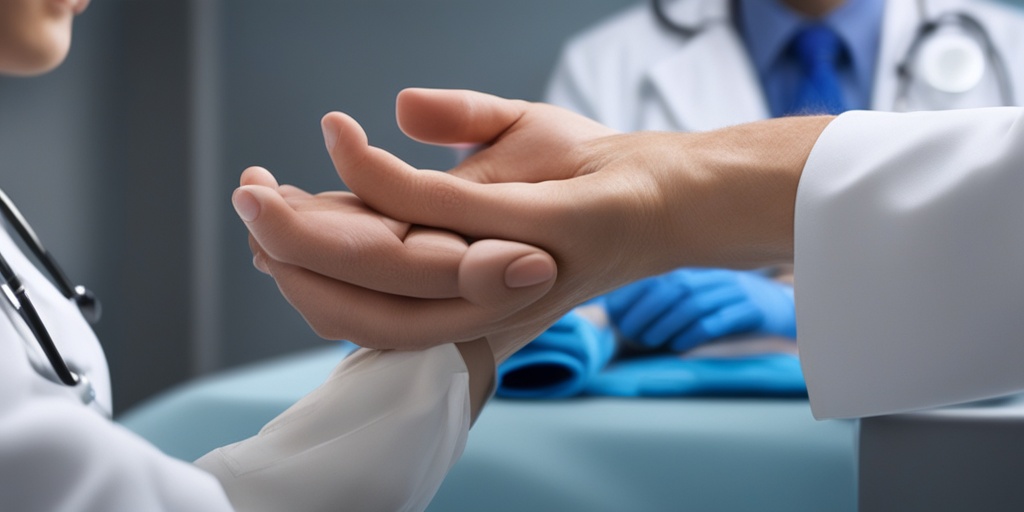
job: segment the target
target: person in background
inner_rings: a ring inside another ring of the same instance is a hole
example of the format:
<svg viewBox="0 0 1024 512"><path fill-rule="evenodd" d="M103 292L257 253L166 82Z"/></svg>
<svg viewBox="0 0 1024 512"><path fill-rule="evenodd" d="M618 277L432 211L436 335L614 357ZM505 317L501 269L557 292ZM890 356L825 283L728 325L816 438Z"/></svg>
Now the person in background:
<svg viewBox="0 0 1024 512"><path fill-rule="evenodd" d="M1021 47L1024 18L1018 10L982 1L924 2L938 11L922 12L916 2L873 0L662 0L640 3L571 38L563 50L549 84L545 101L572 110L619 131L705 131L773 117L815 114L838 114L847 110L942 109L1009 105L1024 95L1024 86L1015 86L1007 97L998 92L998 71L990 67L974 88L954 93L920 93L912 104L900 100L898 65L913 43L925 15L948 12L963 13L985 21L992 43L1005 55ZM643 353L655 350L686 352L712 340L745 336L749 342L729 344L734 348L789 351L784 344L763 342L748 337L797 338L791 268L783 266L754 271L684 267L630 284L601 298L615 330ZM664 370L666 363L679 366L691 382L692 365L658 358L650 371ZM1024 77L1024 68L1011 59L1007 74ZM692 352L696 355L722 353L722 349ZM548 344L553 335L542 335L537 344ZM774 391L756 386L738 391ZM783 386L779 391L790 394L796 387Z"/></svg>

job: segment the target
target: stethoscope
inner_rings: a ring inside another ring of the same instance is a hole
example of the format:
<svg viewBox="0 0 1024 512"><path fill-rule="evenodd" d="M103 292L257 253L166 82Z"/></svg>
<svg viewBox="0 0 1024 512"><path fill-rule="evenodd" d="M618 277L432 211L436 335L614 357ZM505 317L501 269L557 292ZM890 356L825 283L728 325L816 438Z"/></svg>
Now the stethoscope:
<svg viewBox="0 0 1024 512"><path fill-rule="evenodd" d="M1002 55L996 47L984 26L976 17L964 12L947 12L933 18L928 16L926 0L917 0L916 5L920 22L911 43L896 69L898 83L894 110L901 111L907 108L911 86L919 77L930 88L944 93L958 94L970 91L980 84L987 66L991 66L997 85L1002 106L1010 106L1015 104L1011 78ZM666 12L663 0L652 0L653 11L657 20L663 27L688 39L701 33L711 22L693 26L686 26L671 19Z"/></svg>
<svg viewBox="0 0 1024 512"><path fill-rule="evenodd" d="M69 364L59 352L20 278L0 252L0 289L10 305L20 316L37 342L53 371L52 377L45 367L41 369L30 356L33 368L45 378L76 390L83 403L95 406L109 417L109 412L96 405L96 394L86 374L76 369L73 364ZM4 217L50 276L53 283L65 297L75 302L81 314L91 324L97 323L101 315L101 304L94 294L84 287L73 285L51 254L44 247L21 213L5 193L0 189L0 208Z"/></svg>

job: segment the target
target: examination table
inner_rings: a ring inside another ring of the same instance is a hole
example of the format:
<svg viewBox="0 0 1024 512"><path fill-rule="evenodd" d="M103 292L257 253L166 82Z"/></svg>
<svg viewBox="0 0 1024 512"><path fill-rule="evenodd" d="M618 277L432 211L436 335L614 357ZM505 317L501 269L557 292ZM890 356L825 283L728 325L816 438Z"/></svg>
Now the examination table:
<svg viewBox="0 0 1024 512"><path fill-rule="evenodd" d="M573 511L589 512L664 511L852 512L857 509L856 423L851 421L814 421L806 399L700 398L646 399L581 398L545 401L492 400L471 432L466 451L443 484L429 510L434 512ZM152 399L119 417L120 422L174 456L191 461L213 448L256 434L261 426L322 382L349 349L331 346L225 372L180 386Z"/></svg>

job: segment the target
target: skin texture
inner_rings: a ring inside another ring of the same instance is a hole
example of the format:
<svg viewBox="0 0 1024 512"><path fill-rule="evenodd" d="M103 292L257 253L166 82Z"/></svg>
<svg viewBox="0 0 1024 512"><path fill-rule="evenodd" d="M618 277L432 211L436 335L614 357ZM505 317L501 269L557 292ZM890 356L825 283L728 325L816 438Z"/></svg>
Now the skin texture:
<svg viewBox="0 0 1024 512"><path fill-rule="evenodd" d="M66 56L70 47L73 17L84 10L88 4L88 0L0 0L0 72L11 75L35 75L49 71L61 63Z"/></svg>
<svg viewBox="0 0 1024 512"><path fill-rule="evenodd" d="M291 206L279 186L241 187L234 201L254 201L246 208L259 214L248 219L257 266L274 277L282 291L316 329L372 347L403 349L486 338L498 363L533 338L578 303L636 279L683 266L754 268L791 261L796 188L807 154L831 117L785 118L701 134L653 133L620 134L575 114L552 106L505 99L474 92L413 89L402 92L397 101L398 124L409 137L431 144L471 143L485 146L448 173L418 170L380 149L369 146L361 127L350 117L335 112L324 118L325 136L339 175L366 206L391 218L457 233L467 240L515 240L550 255L557 264L557 279L538 295L529 287L515 291L499 284L513 260L507 247L495 251L496 257L477 260L478 265L427 285L379 277L384 271L415 275L431 267L429 259L410 258L398 270L368 255L364 248L379 243L372 235L349 236L333 250L364 254L359 282L354 284L330 259L318 260L298 273L296 261L281 261L272 247L288 247L299 253L321 246L334 230L357 230L352 211L317 216ZM272 228L281 218L288 218L289 229ZM446 295L459 289L460 298L417 298ZM449 234L434 231L424 235L438 238ZM331 198L311 195L314 203Z"/></svg>

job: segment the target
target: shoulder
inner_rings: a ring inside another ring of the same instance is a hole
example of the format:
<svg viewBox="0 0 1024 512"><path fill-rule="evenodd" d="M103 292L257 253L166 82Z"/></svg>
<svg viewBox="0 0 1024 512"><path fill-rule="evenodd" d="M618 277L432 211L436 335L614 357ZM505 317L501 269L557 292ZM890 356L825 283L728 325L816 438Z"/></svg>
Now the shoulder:
<svg viewBox="0 0 1024 512"><path fill-rule="evenodd" d="M990 32L992 37L996 37L1015 33L1017 39L1024 37L1020 30L1024 25L1024 8L990 0L948 0L938 4L938 8L930 10L932 16L941 15L946 13L955 14L966 14L982 24L982 28Z"/></svg>
<svg viewBox="0 0 1024 512"><path fill-rule="evenodd" d="M570 38L564 48L565 55L589 61L597 59L603 62L645 62L681 46L685 43L683 39L668 31L658 23L648 1L641 1L603 20Z"/></svg>
<svg viewBox="0 0 1024 512"><path fill-rule="evenodd" d="M988 0L958 0L951 3L955 6L947 11L951 13L965 13L979 23L983 32L982 36L989 38L999 57L1004 60L1010 73L1015 76L1014 82L1019 83L1024 77L1024 66L1020 66L1016 56L1024 52L1024 8ZM935 11L939 13L944 11Z"/></svg>

